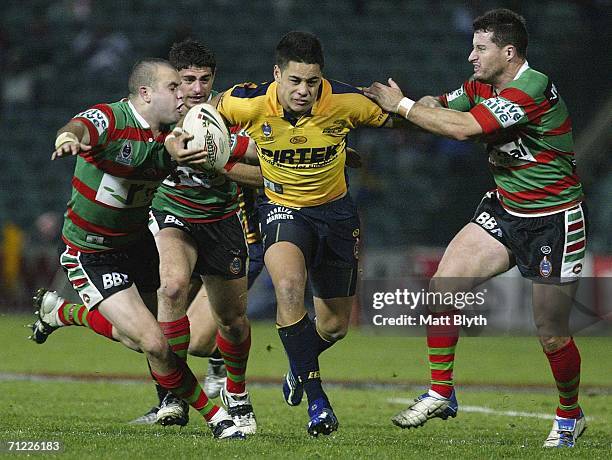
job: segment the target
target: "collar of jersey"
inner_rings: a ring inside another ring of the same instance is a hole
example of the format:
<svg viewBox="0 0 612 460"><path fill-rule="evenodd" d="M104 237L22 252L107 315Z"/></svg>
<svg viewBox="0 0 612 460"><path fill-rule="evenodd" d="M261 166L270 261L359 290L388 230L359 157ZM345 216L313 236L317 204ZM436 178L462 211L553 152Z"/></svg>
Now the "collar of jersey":
<svg viewBox="0 0 612 460"><path fill-rule="evenodd" d="M134 116L138 122L142 127L146 129L150 129L150 126L144 118L138 113L136 109L133 105L131 101L128 101L128 105Z"/></svg>
<svg viewBox="0 0 612 460"><path fill-rule="evenodd" d="M526 60L518 71L516 75L513 80L517 80L529 67L529 65L527 61Z"/></svg>
<svg viewBox="0 0 612 460"><path fill-rule="evenodd" d="M284 114L284 110L277 97L277 82L272 82L269 87L266 94L267 100L266 115L271 116L277 116L282 118ZM326 79L322 79L321 88L319 94L312 107L309 113L310 116L321 115L328 105L327 102L331 93L331 84Z"/></svg>

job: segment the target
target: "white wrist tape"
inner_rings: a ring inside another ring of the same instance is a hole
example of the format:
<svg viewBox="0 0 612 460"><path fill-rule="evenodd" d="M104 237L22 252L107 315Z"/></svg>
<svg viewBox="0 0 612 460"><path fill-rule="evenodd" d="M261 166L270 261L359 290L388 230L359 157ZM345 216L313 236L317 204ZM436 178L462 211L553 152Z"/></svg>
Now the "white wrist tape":
<svg viewBox="0 0 612 460"><path fill-rule="evenodd" d="M407 118L408 114L416 102L407 97L403 97L399 103L397 107L396 112L397 113L405 118ZM404 113L401 112L400 109L404 109Z"/></svg>
<svg viewBox="0 0 612 460"><path fill-rule="evenodd" d="M74 133L70 132L64 132L59 135L58 136L55 141L55 148L56 150L62 145L69 142L79 143L79 139L78 138Z"/></svg>

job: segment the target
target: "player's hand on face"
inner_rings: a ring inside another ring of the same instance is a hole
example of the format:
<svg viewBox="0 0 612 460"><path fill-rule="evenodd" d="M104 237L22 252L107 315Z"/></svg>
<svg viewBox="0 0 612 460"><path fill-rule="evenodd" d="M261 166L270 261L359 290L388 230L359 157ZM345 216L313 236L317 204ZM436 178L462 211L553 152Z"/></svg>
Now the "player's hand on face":
<svg viewBox="0 0 612 460"><path fill-rule="evenodd" d="M346 151L346 166L352 168L360 168L362 167L362 163L361 156L357 151L347 146Z"/></svg>
<svg viewBox="0 0 612 460"><path fill-rule="evenodd" d="M381 106L385 111L395 113L402 98L404 97L400 88L390 77L388 80L389 86L383 84L378 82L375 82L370 86L363 89L365 95L373 100Z"/></svg>
<svg viewBox="0 0 612 460"><path fill-rule="evenodd" d="M175 128L171 135L167 136L164 144L166 149L175 161L179 164L194 164L194 165L206 163L209 155L202 149L198 148L187 149L187 142L194 138L193 136L180 128Z"/></svg>
<svg viewBox="0 0 612 460"><path fill-rule="evenodd" d="M59 146L53 151L51 157L51 161L61 157L78 155L81 152L86 152L92 149L92 146L77 142L70 141L64 143Z"/></svg>

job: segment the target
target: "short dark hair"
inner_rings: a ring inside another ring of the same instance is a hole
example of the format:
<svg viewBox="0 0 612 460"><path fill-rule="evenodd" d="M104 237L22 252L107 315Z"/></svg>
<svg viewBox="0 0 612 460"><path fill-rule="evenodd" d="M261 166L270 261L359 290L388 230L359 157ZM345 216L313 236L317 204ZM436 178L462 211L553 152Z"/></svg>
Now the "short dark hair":
<svg viewBox="0 0 612 460"><path fill-rule="evenodd" d="M513 45L517 49L517 54L521 57L526 57L527 53L528 39L528 34L524 17L508 9L501 8L491 10L487 12L473 21L473 26L474 32L479 31L492 32L492 41L500 48L509 44Z"/></svg>
<svg viewBox="0 0 612 460"><path fill-rule="evenodd" d="M216 59L214 53L207 47L203 44L193 39L187 39L173 44L169 53L169 61L178 71L192 67L200 68L209 67L214 74L216 67Z"/></svg>
<svg viewBox="0 0 612 460"><path fill-rule="evenodd" d="M276 48L276 64L282 69L286 67L290 61L299 62L309 64L318 64L322 70L324 66L324 60L322 46L320 41L315 35L305 32L295 31L291 31L281 38Z"/></svg>
<svg viewBox="0 0 612 460"><path fill-rule="evenodd" d="M158 58L145 58L135 63L129 76L128 87L130 95L137 95L141 86L149 86L153 87L157 81L157 70L159 66L164 66L173 69L172 65L166 60Z"/></svg>

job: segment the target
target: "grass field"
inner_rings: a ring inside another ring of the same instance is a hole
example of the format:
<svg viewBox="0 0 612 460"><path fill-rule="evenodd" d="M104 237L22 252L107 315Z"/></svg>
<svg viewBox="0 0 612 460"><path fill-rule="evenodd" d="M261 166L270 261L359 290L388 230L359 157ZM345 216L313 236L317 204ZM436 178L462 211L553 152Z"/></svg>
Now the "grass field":
<svg viewBox="0 0 612 460"><path fill-rule="evenodd" d="M328 391L341 424L339 432L331 437L310 440L305 431L306 407L290 408L282 401L279 382L286 366L286 358L272 324L255 324L248 374L253 382L251 392L259 423L258 433L244 442L215 442L194 410L188 427L131 426L124 423L150 407L155 399L152 385L146 382L146 366L141 356L77 326L58 331L41 347L24 339L29 333L22 326L32 317L0 315L0 440L57 440L66 446L61 458L206 458L210 457L273 458L292 456L296 458L527 458L609 458L612 447L612 417L607 409L612 406L612 340L608 338L577 338L582 356L582 406L589 419L589 427L576 449L551 452L540 447L553 422L544 416L553 414L556 403L549 368L535 338L461 338L456 361L456 376L460 409L457 419L448 421L434 420L417 430L399 430L388 420L425 386L428 376L423 338L376 337L354 329L342 343L329 350L321 359L324 380L337 382ZM204 372L206 360L190 360L199 376ZM507 411L525 413L509 415Z"/></svg>

